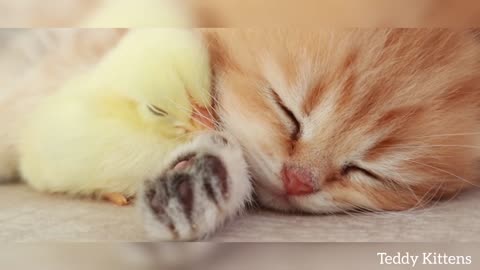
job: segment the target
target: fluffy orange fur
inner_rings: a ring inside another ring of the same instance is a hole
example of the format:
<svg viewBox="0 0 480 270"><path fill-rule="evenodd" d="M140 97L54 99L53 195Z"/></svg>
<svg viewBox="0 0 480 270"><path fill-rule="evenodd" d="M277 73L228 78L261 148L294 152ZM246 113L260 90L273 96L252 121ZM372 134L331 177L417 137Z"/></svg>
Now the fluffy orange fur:
<svg viewBox="0 0 480 270"><path fill-rule="evenodd" d="M237 30L226 29L206 31L210 42L216 77L217 109L225 129L238 138L243 145L255 179L257 197L265 206L286 210L302 210L312 212L332 212L349 209L400 210L421 206L433 200L452 197L465 188L474 186L480 175L480 63L480 44L472 31L428 30L258 30ZM306 169L313 175L319 191L307 196L286 196L281 179L281 170L285 164ZM285 107L291 112L286 114L280 107Z"/></svg>

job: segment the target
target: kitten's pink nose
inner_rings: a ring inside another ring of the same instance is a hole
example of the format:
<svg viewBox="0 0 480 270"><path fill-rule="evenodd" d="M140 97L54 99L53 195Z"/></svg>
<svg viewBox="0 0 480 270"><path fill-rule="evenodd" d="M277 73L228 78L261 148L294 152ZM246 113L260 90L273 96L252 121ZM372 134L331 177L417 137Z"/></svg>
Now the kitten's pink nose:
<svg viewBox="0 0 480 270"><path fill-rule="evenodd" d="M308 170L301 168L289 166L284 166L282 173L282 178L283 182L287 195L307 195L312 193L316 191L312 174Z"/></svg>

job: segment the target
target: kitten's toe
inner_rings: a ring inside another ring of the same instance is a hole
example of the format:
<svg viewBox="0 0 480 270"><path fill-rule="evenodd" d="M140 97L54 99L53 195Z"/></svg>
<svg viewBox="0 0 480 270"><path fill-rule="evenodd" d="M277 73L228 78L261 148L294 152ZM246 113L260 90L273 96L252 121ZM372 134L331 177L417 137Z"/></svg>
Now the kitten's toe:
<svg viewBox="0 0 480 270"><path fill-rule="evenodd" d="M194 171L202 174L199 180L203 182L203 188L206 195L208 199L220 208L222 208L222 204L228 197L228 193L229 193L227 180L228 176L228 173L226 168L222 161L217 157L213 155L208 154L200 157L197 161L195 165Z"/></svg>
<svg viewBox="0 0 480 270"><path fill-rule="evenodd" d="M245 162L242 155L234 148L223 148L229 141L221 137L201 137L187 146L188 151L180 151L160 176L145 183L141 210L144 215L145 227L148 233L156 239L167 240L192 240L204 238L210 234L228 218L237 212L249 198L250 188Z"/></svg>

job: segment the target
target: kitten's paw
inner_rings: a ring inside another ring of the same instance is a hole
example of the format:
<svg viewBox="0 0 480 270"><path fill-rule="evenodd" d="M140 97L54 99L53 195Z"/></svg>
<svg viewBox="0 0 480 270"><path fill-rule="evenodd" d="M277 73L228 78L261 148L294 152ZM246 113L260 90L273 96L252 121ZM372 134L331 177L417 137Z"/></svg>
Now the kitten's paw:
<svg viewBox="0 0 480 270"><path fill-rule="evenodd" d="M140 195L139 205L144 218L145 229L154 239L165 240L193 240L205 238L217 228L228 218L239 212L250 198L251 187L246 164L240 147L236 141L222 133L213 132L203 134L195 138L192 142L182 146L173 153L171 161L167 165L154 179L146 181Z"/></svg>

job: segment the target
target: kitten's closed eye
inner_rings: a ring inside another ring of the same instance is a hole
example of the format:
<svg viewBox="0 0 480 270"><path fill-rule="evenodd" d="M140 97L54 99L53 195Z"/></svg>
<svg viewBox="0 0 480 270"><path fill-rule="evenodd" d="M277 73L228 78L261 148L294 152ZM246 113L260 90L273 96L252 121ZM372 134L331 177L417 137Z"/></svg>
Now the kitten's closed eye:
<svg viewBox="0 0 480 270"><path fill-rule="evenodd" d="M381 181L382 179L380 176L374 173L367 169L361 167L355 164L351 163L348 163L344 165L341 170L341 175L347 175L350 173L355 172L359 172L375 180Z"/></svg>
<svg viewBox="0 0 480 270"><path fill-rule="evenodd" d="M292 111L285 105L283 101L278 94L273 88L270 88L271 93L272 93L276 103L284 113L289 119L293 125L293 128L290 134L290 138L295 141L298 140L301 132L301 124L300 122Z"/></svg>

